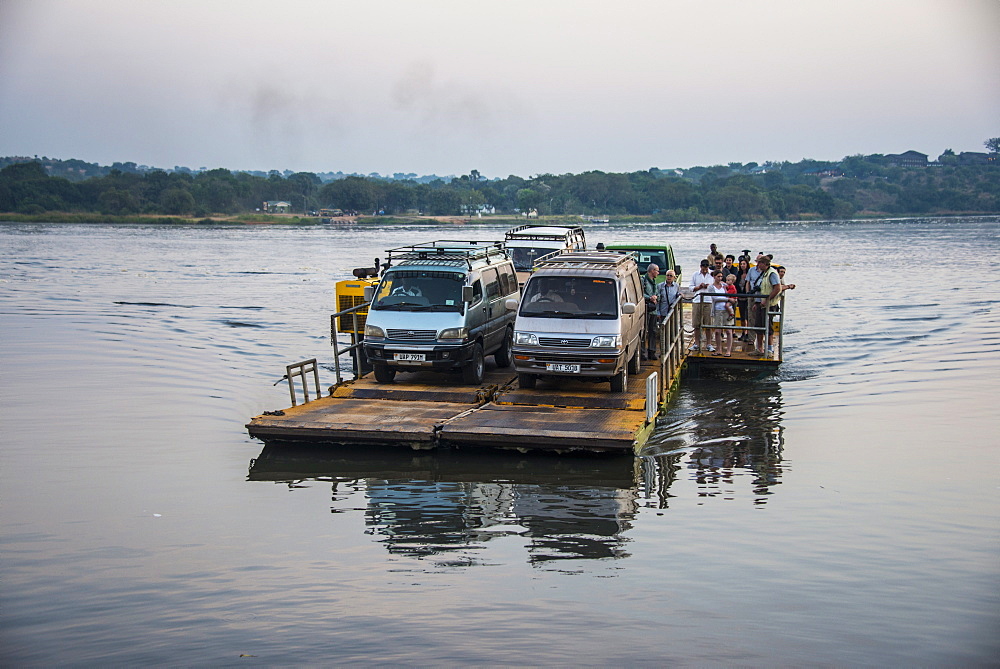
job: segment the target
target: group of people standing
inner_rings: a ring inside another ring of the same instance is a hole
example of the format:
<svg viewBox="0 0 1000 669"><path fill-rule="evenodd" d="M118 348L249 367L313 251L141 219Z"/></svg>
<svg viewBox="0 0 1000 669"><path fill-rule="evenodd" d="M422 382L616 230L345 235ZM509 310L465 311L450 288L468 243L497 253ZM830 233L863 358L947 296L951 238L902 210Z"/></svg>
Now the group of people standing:
<svg viewBox="0 0 1000 669"><path fill-rule="evenodd" d="M701 261L701 269L691 279L694 338L693 351L705 350L715 355L730 357L735 340L752 345L758 356L773 355L773 335L767 330L769 322L768 314L778 313L781 292L795 288L794 284L784 284L784 267L772 263L773 255L758 253L751 267L750 256L746 252L737 259L733 254L724 255L712 244L708 257ZM744 328L738 337L728 327ZM739 324L736 323L735 310L739 313Z"/></svg>
<svg viewBox="0 0 1000 669"><path fill-rule="evenodd" d="M785 267L772 263L773 256L761 253L757 254L752 267L748 251L739 257L718 253L716 244L711 244L709 256L700 262L700 270L691 277L689 284L692 296L693 351L705 351L730 358L735 340L753 347L758 356L773 355L773 334L768 331L769 315L778 312L781 292L795 288L794 284L784 284ZM664 282L656 284L659 267L651 263L642 278L642 285L647 304L647 341L643 359L656 357L657 326L670 314L682 295L673 270L667 270ZM743 328L738 337L734 328Z"/></svg>

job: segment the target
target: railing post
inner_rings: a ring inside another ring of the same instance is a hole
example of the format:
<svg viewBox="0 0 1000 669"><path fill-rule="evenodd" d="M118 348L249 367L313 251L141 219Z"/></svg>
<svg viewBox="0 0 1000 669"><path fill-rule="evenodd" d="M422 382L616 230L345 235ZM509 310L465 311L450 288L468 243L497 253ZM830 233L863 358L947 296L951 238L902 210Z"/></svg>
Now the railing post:
<svg viewBox="0 0 1000 669"><path fill-rule="evenodd" d="M646 421L649 422L655 418L659 411L659 372L653 372L646 380Z"/></svg>
<svg viewBox="0 0 1000 669"><path fill-rule="evenodd" d="M339 349L338 334L336 323L337 315L331 315L331 344L334 349L334 363L336 383L340 384L342 380L339 359L340 353Z"/></svg>

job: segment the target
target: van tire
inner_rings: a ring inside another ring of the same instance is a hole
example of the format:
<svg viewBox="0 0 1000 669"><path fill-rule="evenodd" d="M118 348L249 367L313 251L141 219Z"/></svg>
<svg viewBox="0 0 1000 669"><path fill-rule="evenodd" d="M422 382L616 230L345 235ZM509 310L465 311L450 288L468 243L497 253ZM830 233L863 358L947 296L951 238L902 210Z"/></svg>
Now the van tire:
<svg viewBox="0 0 1000 669"><path fill-rule="evenodd" d="M373 370L376 381L380 383L389 383L393 381L396 373L396 370L383 363L373 363Z"/></svg>
<svg viewBox="0 0 1000 669"><path fill-rule="evenodd" d="M640 351L637 347L637 349L632 357L629 361L628 366L628 372L631 374L639 374L641 371L641 358Z"/></svg>
<svg viewBox="0 0 1000 669"><path fill-rule="evenodd" d="M512 353L513 337L512 330L508 328L505 332L504 338L500 348L494 353L494 359L498 367L503 368L511 367L512 361Z"/></svg>
<svg viewBox="0 0 1000 669"><path fill-rule="evenodd" d="M612 392L623 392L627 389L628 381L628 364L626 364L618 373L611 377L610 383Z"/></svg>
<svg viewBox="0 0 1000 669"><path fill-rule="evenodd" d="M537 378L534 374L519 373L517 376L518 382L519 389L535 389Z"/></svg>
<svg viewBox="0 0 1000 669"><path fill-rule="evenodd" d="M471 384L478 385L482 383L485 373L485 362L482 344L476 343L473 349L471 358L468 364L462 368L463 380L466 384Z"/></svg>

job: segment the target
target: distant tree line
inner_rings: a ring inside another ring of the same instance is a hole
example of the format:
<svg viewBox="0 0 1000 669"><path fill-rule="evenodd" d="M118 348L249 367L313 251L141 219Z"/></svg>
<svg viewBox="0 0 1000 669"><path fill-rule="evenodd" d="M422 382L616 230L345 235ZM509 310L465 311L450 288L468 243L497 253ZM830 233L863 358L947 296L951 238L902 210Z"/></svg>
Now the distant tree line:
<svg viewBox="0 0 1000 669"><path fill-rule="evenodd" d="M134 163L117 164L102 175L74 180L53 174L41 161L10 162L0 170L0 211L39 215L48 212L82 212L115 215L151 214L200 217L255 212L266 201L287 201L298 214L330 207L367 214L472 215L480 210L512 215L536 210L539 215L567 215L654 216L663 221L843 218L861 213L914 214L953 212L1000 213L1000 164L964 165L949 161L947 151L933 167L897 167L880 154L849 156L838 162L804 160L797 163L740 164L672 170L653 169L628 173L543 174L527 178L486 179L475 170L465 176L422 183L414 179L349 176L326 182L311 172L255 174L218 169L199 171L132 170Z"/></svg>

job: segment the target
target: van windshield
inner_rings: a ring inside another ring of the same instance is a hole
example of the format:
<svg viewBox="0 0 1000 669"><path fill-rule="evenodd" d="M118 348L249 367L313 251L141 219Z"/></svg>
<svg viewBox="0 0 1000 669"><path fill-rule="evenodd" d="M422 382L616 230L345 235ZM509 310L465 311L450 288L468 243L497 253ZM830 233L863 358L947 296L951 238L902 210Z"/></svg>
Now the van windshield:
<svg viewBox="0 0 1000 669"><path fill-rule="evenodd" d="M536 275L528 281L519 314L523 316L559 318L603 319L612 320L618 317L616 281L609 279L600 279L588 277L551 277Z"/></svg>
<svg viewBox="0 0 1000 669"><path fill-rule="evenodd" d="M465 275L457 272L426 270L410 270L400 269L387 272L379 285L371 309L376 310L417 311L449 311L462 312L464 305L462 301L462 288L465 282Z"/></svg>
<svg viewBox="0 0 1000 669"><path fill-rule="evenodd" d="M640 250L636 252L638 263L638 268L639 274L645 274L650 263L656 264L662 273L669 269L673 269L667 267L667 262L665 254L662 250Z"/></svg>
<svg viewBox="0 0 1000 669"><path fill-rule="evenodd" d="M560 250L563 247L554 242L551 246L535 246L529 247L525 246L509 247L507 249L516 270L521 271L527 271L533 268L537 259L542 256L550 254Z"/></svg>

